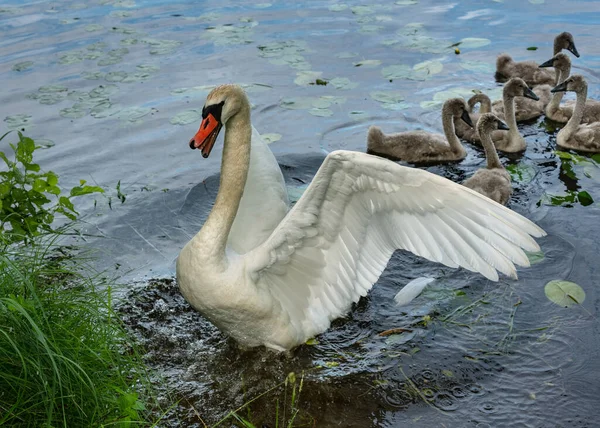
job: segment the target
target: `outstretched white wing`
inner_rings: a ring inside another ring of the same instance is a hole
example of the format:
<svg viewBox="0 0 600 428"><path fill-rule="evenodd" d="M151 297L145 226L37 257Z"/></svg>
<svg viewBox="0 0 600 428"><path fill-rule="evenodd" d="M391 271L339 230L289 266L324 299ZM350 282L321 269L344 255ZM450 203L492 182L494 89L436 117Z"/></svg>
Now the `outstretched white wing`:
<svg viewBox="0 0 600 428"><path fill-rule="evenodd" d="M529 266L528 259L522 250L536 251L540 248L530 235L543 237L544 231L526 218L465 187L423 170L405 167L378 157L356 152L338 151L329 154L305 193L265 242L245 255L246 271L259 289L282 307L277 308L295 330L300 342L329 328L330 321L347 311L351 303L364 296L380 276L394 250L403 249L454 268L460 266L480 273L492 280L498 280L497 270L516 279L515 265Z"/></svg>

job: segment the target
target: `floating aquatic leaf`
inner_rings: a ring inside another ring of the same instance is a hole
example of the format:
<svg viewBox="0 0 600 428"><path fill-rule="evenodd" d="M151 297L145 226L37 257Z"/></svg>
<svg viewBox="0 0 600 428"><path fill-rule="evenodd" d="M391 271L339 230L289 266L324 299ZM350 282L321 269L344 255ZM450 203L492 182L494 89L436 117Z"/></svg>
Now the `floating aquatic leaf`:
<svg viewBox="0 0 600 428"><path fill-rule="evenodd" d="M495 68L493 64L481 61L462 61L459 63L462 68L472 71L489 74L494 72Z"/></svg>
<svg viewBox="0 0 600 428"><path fill-rule="evenodd" d="M382 108L390 110L397 111L403 110L411 107L412 106L408 103L404 102L399 102L401 103L382 103Z"/></svg>
<svg viewBox="0 0 600 428"><path fill-rule="evenodd" d="M44 93L49 93L64 92L68 91L68 88L64 86L60 85L46 85L48 86L43 86L39 88L39 92Z"/></svg>
<svg viewBox="0 0 600 428"><path fill-rule="evenodd" d="M102 59L98 61L98 65L101 66L113 65L119 63L123 61L123 57L119 56L111 55L112 56L107 56Z"/></svg>
<svg viewBox="0 0 600 428"><path fill-rule="evenodd" d="M141 65L137 65L136 68L137 69L142 72L152 73L157 72L160 70L160 67L154 65L144 64L139 64Z"/></svg>
<svg viewBox="0 0 600 428"><path fill-rule="evenodd" d="M96 24L90 24L85 27L85 30L88 32L93 32L101 30L104 28L102 25Z"/></svg>
<svg viewBox="0 0 600 428"><path fill-rule="evenodd" d="M36 138L35 142L37 147L44 149L47 149L55 146L55 145L54 141L47 139L40 139Z"/></svg>
<svg viewBox="0 0 600 428"><path fill-rule="evenodd" d="M384 78L391 79L405 79L412 75L413 71L412 67L402 64L394 65L384 67L381 72Z"/></svg>
<svg viewBox="0 0 600 428"><path fill-rule="evenodd" d="M543 251L535 252L531 252L524 250L525 253L528 258L531 265L533 265L542 262L545 258Z"/></svg>
<svg viewBox="0 0 600 428"><path fill-rule="evenodd" d="M83 61L83 53L78 51L73 52L63 53L59 54L59 63L61 64L65 64L65 65L78 63Z"/></svg>
<svg viewBox="0 0 600 428"><path fill-rule="evenodd" d="M164 40L158 39L144 38L139 41L150 46L150 54L155 55L160 55L169 54L175 51L182 43L182 42L175 40Z"/></svg>
<svg viewBox="0 0 600 428"><path fill-rule="evenodd" d="M348 114L351 119L356 120L363 120L369 117L368 113L364 111L360 111L356 110L358 111L350 111Z"/></svg>
<svg viewBox="0 0 600 428"><path fill-rule="evenodd" d="M295 80L294 79L294 83L301 86L305 86L313 84L318 80L320 81L322 80L318 78L322 75L322 72L314 71L299 71Z"/></svg>
<svg viewBox="0 0 600 428"><path fill-rule="evenodd" d="M127 78L128 74L126 72L120 71L116 71L118 72L108 72L105 77L105 80L109 82L120 82Z"/></svg>
<svg viewBox="0 0 600 428"><path fill-rule="evenodd" d="M273 5L270 3L257 3L259 4L254 4L254 7L259 9L263 9L271 7Z"/></svg>
<svg viewBox="0 0 600 428"><path fill-rule="evenodd" d="M384 28L383 26L373 25L362 25L359 29L359 33L365 34L369 34L378 32Z"/></svg>
<svg viewBox="0 0 600 428"><path fill-rule="evenodd" d="M329 109L323 108L313 108L308 111L311 115L321 117L328 117L333 115L333 111Z"/></svg>
<svg viewBox="0 0 600 428"><path fill-rule="evenodd" d="M129 46L138 44L139 42L139 40L135 38L127 38L123 39L119 42L123 45L129 45Z"/></svg>
<svg viewBox="0 0 600 428"><path fill-rule="evenodd" d="M337 4L336 4L329 6L329 10L332 11L337 12L345 10L349 8L349 7L347 4L339 3Z"/></svg>
<svg viewBox="0 0 600 428"><path fill-rule="evenodd" d="M279 141L282 137L282 135L277 133L267 133L265 134L261 134L261 136L263 140L266 144L270 144L274 142Z"/></svg>
<svg viewBox="0 0 600 428"><path fill-rule="evenodd" d="M418 3L418 0L399 0L394 3L397 5L403 5L401 6L409 5L413 5Z"/></svg>
<svg viewBox="0 0 600 428"><path fill-rule="evenodd" d="M133 13L129 11L112 11L110 14L111 17L122 18L132 17Z"/></svg>
<svg viewBox="0 0 600 428"><path fill-rule="evenodd" d="M378 66L381 64L381 60L361 60L363 61L356 62L352 64L356 67L373 68Z"/></svg>
<svg viewBox="0 0 600 428"><path fill-rule="evenodd" d="M63 92L52 92L50 93L36 93L28 94L26 97L29 99L37 100L40 104L49 105L57 104L58 103L65 99L67 94Z"/></svg>
<svg viewBox="0 0 600 428"><path fill-rule="evenodd" d="M552 280L546 284L544 289L546 297L551 301L556 304L563 307L569 307L578 304L582 304L586 297L585 291L577 284L569 281L559 280Z"/></svg>
<svg viewBox="0 0 600 428"><path fill-rule="evenodd" d="M309 339L304 343L307 345L318 345L319 343L317 339L313 338Z"/></svg>
<svg viewBox="0 0 600 428"><path fill-rule="evenodd" d="M31 126L31 122L32 116L27 114L15 114L17 115L7 116L4 120L8 129L14 130L19 129L28 128Z"/></svg>
<svg viewBox="0 0 600 428"><path fill-rule="evenodd" d="M373 14L375 11L373 7L364 5L359 5L361 6L357 6L351 7L351 9L352 13L356 15L364 15Z"/></svg>
<svg viewBox="0 0 600 428"><path fill-rule="evenodd" d="M81 73L81 77L87 80L97 80L104 79L105 73L97 71L95 72L84 71Z"/></svg>
<svg viewBox="0 0 600 428"><path fill-rule="evenodd" d="M142 107L130 107L120 111L117 116L120 120L132 123L140 123L143 121L140 119L149 114L156 112L156 109L152 108Z"/></svg>
<svg viewBox="0 0 600 428"><path fill-rule="evenodd" d="M83 59L88 60L95 60L101 57L102 55L98 52L90 52L83 54Z"/></svg>
<svg viewBox="0 0 600 428"><path fill-rule="evenodd" d="M393 345L399 345L404 344L408 342L414 338L418 332L415 330L412 331L400 334L394 334L387 337L385 341L386 345L390 346Z"/></svg>
<svg viewBox="0 0 600 428"><path fill-rule="evenodd" d="M527 184L531 182L537 174L537 170L531 165L523 163L507 165L506 169L509 173L513 181Z"/></svg>
<svg viewBox="0 0 600 428"><path fill-rule="evenodd" d="M86 115L87 111L79 107L73 106L73 107L60 110L59 114L63 117L74 119L80 118Z"/></svg>
<svg viewBox="0 0 600 428"><path fill-rule="evenodd" d="M68 25L76 23L80 21L80 18L76 17L74 18L64 19L59 22L64 25Z"/></svg>
<svg viewBox="0 0 600 428"><path fill-rule="evenodd" d="M34 62L32 61L22 61L24 62L20 62L13 65L12 70L15 71L20 72L28 70L33 66Z"/></svg>
<svg viewBox="0 0 600 428"><path fill-rule="evenodd" d="M330 80L329 83L330 84L337 89L347 90L356 88L358 85L358 83L350 81L348 78L343 78L337 77Z"/></svg>
<svg viewBox="0 0 600 428"><path fill-rule="evenodd" d="M568 190L565 194L561 195L557 195L549 194L544 195L537 204L539 206L541 203L548 204L555 206L561 206L571 208L577 203L579 203L583 206L588 206L594 203L592 196L586 191L582 191L578 192L576 191Z"/></svg>
<svg viewBox="0 0 600 428"><path fill-rule="evenodd" d="M119 91L119 87L117 85L111 84L107 84L109 85L100 85L96 88L89 92L90 97L93 98L106 97L116 93Z"/></svg>
<svg viewBox="0 0 600 428"><path fill-rule="evenodd" d="M472 38L468 37L470 38L463 38L461 41L461 48L465 49L466 48L477 48L485 46L490 44L492 42L488 39L484 38Z"/></svg>
<svg viewBox="0 0 600 428"><path fill-rule="evenodd" d="M133 28L129 27L121 27L113 26L115 27L111 27L111 31L116 33L129 35L138 34L139 34L137 30Z"/></svg>
<svg viewBox="0 0 600 428"><path fill-rule="evenodd" d="M90 110L90 115L95 118L98 119L104 118L117 115L123 110L119 105L114 105L107 100L106 100L96 105Z"/></svg>
<svg viewBox="0 0 600 428"><path fill-rule="evenodd" d="M440 61L431 60L425 61L417 64L412 67L416 71L416 75L421 75L425 77L440 73L443 69L443 65Z"/></svg>
<svg viewBox="0 0 600 428"><path fill-rule="evenodd" d="M528 1L532 4L541 4L545 3L545 0L530 0Z"/></svg>
<svg viewBox="0 0 600 428"><path fill-rule="evenodd" d="M535 46L530 46L532 47L527 47L527 50L531 51L535 51L539 48Z"/></svg>
<svg viewBox="0 0 600 428"><path fill-rule="evenodd" d="M192 110L187 110L178 114L170 119L170 123L174 125L185 125L201 121L202 115L202 111L199 109L190 109Z"/></svg>
<svg viewBox="0 0 600 428"><path fill-rule="evenodd" d="M371 98L382 103L388 103L392 104L397 103L404 100L404 96L398 92L394 91L376 91L370 93Z"/></svg>
<svg viewBox="0 0 600 428"><path fill-rule="evenodd" d="M344 59L352 58L358 56L358 53L352 52L342 52L335 55L337 58Z"/></svg>

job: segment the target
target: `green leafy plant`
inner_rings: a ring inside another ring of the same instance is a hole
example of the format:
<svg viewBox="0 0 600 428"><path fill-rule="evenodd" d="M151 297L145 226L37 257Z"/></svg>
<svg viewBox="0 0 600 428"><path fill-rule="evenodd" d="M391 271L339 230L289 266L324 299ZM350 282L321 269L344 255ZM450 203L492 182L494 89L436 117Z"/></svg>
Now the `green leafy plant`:
<svg viewBox="0 0 600 428"><path fill-rule="evenodd" d="M52 225L57 213L63 215L71 220L75 220L78 215L72 201L75 197L93 193L101 193L105 191L99 186L87 186L85 180L80 180L80 185L72 188L67 196L63 195L59 183L59 176L52 171L42 172L40 166L32 160L37 147L33 139L26 137L19 131L17 144L9 144L15 154L12 161L4 152L0 152L0 157L6 166L7 171L0 171L0 235L9 242L30 242L33 237L39 235L43 232L54 232ZM7 137L8 133L0 137L0 141ZM52 205L52 195L57 199Z"/></svg>

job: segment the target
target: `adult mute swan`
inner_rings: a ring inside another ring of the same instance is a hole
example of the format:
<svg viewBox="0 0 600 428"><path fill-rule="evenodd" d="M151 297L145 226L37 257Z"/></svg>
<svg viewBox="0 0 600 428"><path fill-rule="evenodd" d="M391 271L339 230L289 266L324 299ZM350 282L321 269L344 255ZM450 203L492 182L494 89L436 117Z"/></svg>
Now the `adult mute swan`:
<svg viewBox="0 0 600 428"><path fill-rule="evenodd" d="M496 71L495 77L498 82L505 82L513 77L520 77L531 87L544 84L553 85L557 85L556 75L548 70L540 70L537 63L530 61L516 62L507 54L502 54L497 57ZM580 56L575 46L572 34L568 32L562 32L556 36L554 40L553 56L565 49L567 49L577 57Z"/></svg>
<svg viewBox="0 0 600 428"><path fill-rule="evenodd" d="M522 250L537 251L539 247L533 238L545 235L544 231L526 218L465 187L423 170L404 167L385 159L359 152L335 151L328 155L302 197L284 216L280 207L286 198L280 170L274 157L251 127L249 101L239 85L222 85L210 92L203 109L200 129L189 143L206 157L210 154L222 126L226 127L219 189L212 210L200 231L184 246L177 260L177 282L186 300L220 329L245 346L265 346L278 350L287 350L326 330L332 320L344 314L378 279L395 249L405 249L427 259L477 272L492 280L498 280L498 271L515 279L515 265L529 266L528 259ZM274 226L269 235L266 225ZM245 222L244 228L238 226L238 221Z"/></svg>
<svg viewBox="0 0 600 428"><path fill-rule="evenodd" d="M481 141L485 151L487 164L486 168L479 169L475 174L464 182L463 185L476 191L501 204L506 205L512 193L511 177L504 167L501 163L499 158L491 136L492 132L496 130L508 130L507 126L491 113L484 113L479 118L477 124L477 131L481 138Z"/></svg>
<svg viewBox="0 0 600 428"><path fill-rule="evenodd" d="M575 92L577 97L573 114L565 126L559 132L557 136L557 145L567 148L575 150L595 153L600 152L600 116L597 121L585 124L581 123L586 103L588 85L583 76L575 74L571 76L559 85L552 89L552 92L558 92L571 91Z"/></svg>
<svg viewBox="0 0 600 428"><path fill-rule="evenodd" d="M454 119L459 118L472 127L473 125L470 119L467 105L462 98L452 98L445 101L442 108L442 123L444 135L421 130L409 131L386 135L376 126L370 126L367 136L367 148L369 153L392 157L396 159L414 163L431 162L445 162L462 160L466 155L466 150L455 134Z"/></svg>

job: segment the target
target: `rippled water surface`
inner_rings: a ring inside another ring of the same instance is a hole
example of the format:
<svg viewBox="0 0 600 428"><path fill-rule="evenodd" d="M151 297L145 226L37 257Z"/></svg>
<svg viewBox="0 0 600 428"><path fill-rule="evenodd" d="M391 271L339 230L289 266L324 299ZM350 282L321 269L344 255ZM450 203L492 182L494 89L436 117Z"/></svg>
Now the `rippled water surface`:
<svg viewBox="0 0 600 428"><path fill-rule="evenodd" d="M399 251L373 290L313 343L284 356L263 349L241 350L185 304L171 279L178 251L200 227L217 192L220 150L205 161L186 144L197 128L204 98L213 85L229 82L244 83L253 104L252 120L256 128L270 139L293 197L298 198L328 151L340 148L364 151L368 125L378 124L387 132L421 128L440 132L440 104L451 95L469 96L475 88L498 98L502 88L493 81L495 57L502 52L541 62L551 58L553 37L562 30L573 33L581 58L573 60L574 70L588 78L590 97L600 99L600 9L595 1L495 1L449 2L414 0L368 4L351 1L206 2L149 0L49 1L3 1L0 5L0 77L0 135L10 129L22 129L46 147L38 156L39 164L58 173L66 186L84 179L108 188L107 196L79 202L84 221L84 243L97 251L100 267L122 277L126 302L122 315L148 349L147 361L163 375L162 387L181 401L163 425L198 426L214 424L231 410L267 392L239 414L273 427L276 409L289 411L292 384L281 385L290 371L303 381L296 423L306 426L596 427L600 389L598 294L600 240L599 203L552 205L552 197L585 191L600 202L600 168L592 159L565 160L556 155L555 126L542 120L519 127L529 146L522 156L501 157L512 169L515 191L509 206L537 222L549 233L540 242L545 257L519 273L519 280L493 283L466 271L454 271ZM583 304L563 309L545 298L544 285L555 278L577 282L588 295ZM463 162L427 168L457 182L466 178L485 162L482 151L469 145ZM425 275L440 277L408 307L394 307L393 296L408 280ZM401 327L404 332L383 336L378 333ZM116 189L118 181L126 202L120 202Z"/></svg>

